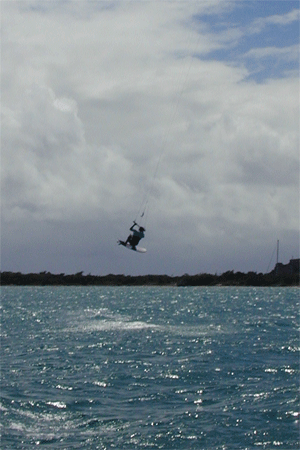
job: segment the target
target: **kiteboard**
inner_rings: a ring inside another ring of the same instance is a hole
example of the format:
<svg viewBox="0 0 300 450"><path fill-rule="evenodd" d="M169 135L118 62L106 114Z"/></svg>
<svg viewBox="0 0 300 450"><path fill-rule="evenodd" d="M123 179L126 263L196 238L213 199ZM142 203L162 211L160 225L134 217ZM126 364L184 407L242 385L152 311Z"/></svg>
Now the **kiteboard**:
<svg viewBox="0 0 300 450"><path fill-rule="evenodd" d="M118 243L119 245L123 245L125 247L131 250L136 251L140 253L146 253L147 250L146 249L141 247L137 247L137 245L134 249L128 242L126 245L125 241L123 241L119 240Z"/></svg>

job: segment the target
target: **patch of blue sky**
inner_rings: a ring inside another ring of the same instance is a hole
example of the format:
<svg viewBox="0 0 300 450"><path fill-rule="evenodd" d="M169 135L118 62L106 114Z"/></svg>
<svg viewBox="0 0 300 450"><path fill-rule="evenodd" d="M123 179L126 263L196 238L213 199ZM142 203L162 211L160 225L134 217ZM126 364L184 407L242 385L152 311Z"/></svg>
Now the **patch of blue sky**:
<svg viewBox="0 0 300 450"><path fill-rule="evenodd" d="M225 61L231 64L243 64L248 70L249 78L261 82L269 78L279 78L284 77L299 68L299 52L296 48L299 44L299 1L272 1L265 0L261 1L231 2L231 7L216 17L215 15L198 16L193 19L206 26L206 30L215 35L218 44L218 48L205 55L201 55L202 59Z"/></svg>
<svg viewBox="0 0 300 450"><path fill-rule="evenodd" d="M281 16L290 13L291 11L299 9L299 0L233 0L226 3L226 8L223 8L221 12L216 15L212 9L212 13L204 13L194 16L195 20L205 21L213 30L214 26L217 29L229 23L238 26L245 26L252 22L256 21L258 19L265 19L276 15Z"/></svg>

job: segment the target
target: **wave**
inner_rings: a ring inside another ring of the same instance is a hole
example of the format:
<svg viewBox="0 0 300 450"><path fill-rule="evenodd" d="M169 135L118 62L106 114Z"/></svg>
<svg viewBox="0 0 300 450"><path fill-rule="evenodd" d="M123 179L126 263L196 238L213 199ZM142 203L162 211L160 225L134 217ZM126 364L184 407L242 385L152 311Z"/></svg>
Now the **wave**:
<svg viewBox="0 0 300 450"><path fill-rule="evenodd" d="M112 320L107 320L103 320L91 321L89 323L85 322L77 325L73 331L83 332L100 331L114 331L118 330L121 331L132 330L153 329L157 329L161 328L157 325L151 324L145 322L139 321L134 321Z"/></svg>

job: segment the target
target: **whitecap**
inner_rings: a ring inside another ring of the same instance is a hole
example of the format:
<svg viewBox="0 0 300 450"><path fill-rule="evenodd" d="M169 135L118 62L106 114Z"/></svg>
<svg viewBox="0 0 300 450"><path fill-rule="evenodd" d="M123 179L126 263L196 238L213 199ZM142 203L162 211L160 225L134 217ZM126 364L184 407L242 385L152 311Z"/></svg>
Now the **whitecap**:
<svg viewBox="0 0 300 450"><path fill-rule="evenodd" d="M139 321L107 320L102 320L100 321L93 321L86 323L82 324L77 327L73 331L87 332L96 331L120 331L133 330L152 329L156 329L160 326Z"/></svg>
<svg viewBox="0 0 300 450"><path fill-rule="evenodd" d="M0 411L8 411L8 410L0 401Z"/></svg>
<svg viewBox="0 0 300 450"><path fill-rule="evenodd" d="M24 424L22 424L18 422L11 422L10 427L12 430L23 431L25 428Z"/></svg>
<svg viewBox="0 0 300 450"><path fill-rule="evenodd" d="M93 385L101 387L107 387L107 383L102 381L95 381L94 380Z"/></svg>
<svg viewBox="0 0 300 450"><path fill-rule="evenodd" d="M58 385L57 384L56 389L66 390L70 391L73 390L73 387Z"/></svg>
<svg viewBox="0 0 300 450"><path fill-rule="evenodd" d="M45 403L48 405L53 406L60 409L64 409L66 408L66 404L62 402L52 402L50 401Z"/></svg>

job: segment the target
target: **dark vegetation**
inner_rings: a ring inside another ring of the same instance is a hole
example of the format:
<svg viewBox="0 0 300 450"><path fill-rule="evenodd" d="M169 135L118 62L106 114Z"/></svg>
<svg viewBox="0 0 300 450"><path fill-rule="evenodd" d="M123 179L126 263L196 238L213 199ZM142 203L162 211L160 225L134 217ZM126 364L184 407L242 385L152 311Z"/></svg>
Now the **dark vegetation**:
<svg viewBox="0 0 300 450"><path fill-rule="evenodd" d="M37 286L62 285L99 286L103 285L108 286L143 286L147 285L158 286L258 286L299 286L299 273L289 274L277 274L273 271L267 274L252 272L244 273L240 272L228 271L220 275L207 274L205 273L194 275L185 274L181 276L153 275L128 276L121 274L118 275L110 274L102 276L88 274L84 276L82 271L75 274L67 275L63 273L58 274L54 274L45 271L40 273L30 273L26 274L10 272L0 272L1 280L1 285L16 285L21 286L30 285Z"/></svg>

